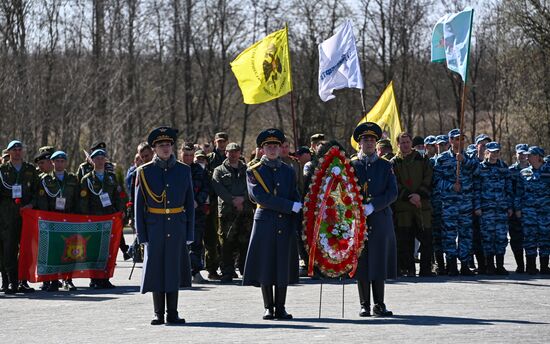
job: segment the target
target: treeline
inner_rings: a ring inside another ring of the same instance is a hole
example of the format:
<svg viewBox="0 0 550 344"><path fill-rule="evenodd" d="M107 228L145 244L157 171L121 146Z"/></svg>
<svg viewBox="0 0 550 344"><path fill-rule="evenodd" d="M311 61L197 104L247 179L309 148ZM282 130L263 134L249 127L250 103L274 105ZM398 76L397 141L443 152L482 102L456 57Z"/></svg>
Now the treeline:
<svg viewBox="0 0 550 344"><path fill-rule="evenodd" d="M366 108L370 108L389 81L393 79L403 125L407 130L420 135L445 133L457 125L461 84L444 67L429 63L431 28L442 14L462 10L470 2L422 0L115 0L1 0L0 8L0 147L15 138L23 140L32 154L40 146L50 144L68 151L73 166L83 159L82 149L87 149L93 141L106 140L112 160L126 165L131 161L136 147L154 126L166 124L179 128L182 139L199 143L211 139L215 132L223 130L230 133L230 140L245 144L247 151L252 149L256 133L267 126L281 127L291 137L290 95L263 105L245 106L229 64L243 49L272 31L289 25L294 92L299 144L306 144L312 132L323 132L349 146L349 136L362 114L359 90L338 90L336 99L324 104L317 95L318 44L331 35L346 18L353 20L365 84ZM518 141L550 146L550 3L537 0L495 0L476 5L466 115L466 133L471 137L483 131L502 143L507 153Z"/></svg>

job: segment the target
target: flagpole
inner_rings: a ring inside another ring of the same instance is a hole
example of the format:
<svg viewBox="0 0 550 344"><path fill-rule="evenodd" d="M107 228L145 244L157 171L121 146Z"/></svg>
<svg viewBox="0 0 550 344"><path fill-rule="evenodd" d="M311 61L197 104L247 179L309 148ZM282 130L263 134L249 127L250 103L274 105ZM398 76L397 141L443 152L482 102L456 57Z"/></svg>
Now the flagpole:
<svg viewBox="0 0 550 344"><path fill-rule="evenodd" d="M290 99L292 123L294 140L294 146L295 152L298 148L298 139L296 121L294 102L294 95L292 83L292 80L290 80L291 84ZM288 23L285 23L285 27L287 40L288 53L289 69L289 75L292 75L291 65L290 50L288 27Z"/></svg>
<svg viewBox="0 0 550 344"><path fill-rule="evenodd" d="M460 126L459 147L459 153L462 154L462 149L464 125L465 100L467 91L466 82L463 82L462 97L461 101ZM460 185L460 162L457 158L457 160L456 180L455 185Z"/></svg>
<svg viewBox="0 0 550 344"><path fill-rule="evenodd" d="M362 106L363 114L363 118L367 113L366 107L365 103L364 94L364 89L360 89L361 104Z"/></svg>

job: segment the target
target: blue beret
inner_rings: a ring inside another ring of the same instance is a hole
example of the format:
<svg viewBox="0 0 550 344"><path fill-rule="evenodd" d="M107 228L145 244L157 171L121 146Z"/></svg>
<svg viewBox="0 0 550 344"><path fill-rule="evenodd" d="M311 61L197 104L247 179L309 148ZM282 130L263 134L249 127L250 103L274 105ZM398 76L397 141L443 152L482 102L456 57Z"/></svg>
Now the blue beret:
<svg viewBox="0 0 550 344"><path fill-rule="evenodd" d="M147 140L150 146L154 147L155 144L159 142L166 141L170 142L173 144L175 143L177 136L178 130L166 126L162 126L155 129L150 133Z"/></svg>
<svg viewBox="0 0 550 344"><path fill-rule="evenodd" d="M515 150L517 154L518 153L522 154L527 153L527 152L529 148L528 144L520 143L515 146Z"/></svg>
<svg viewBox="0 0 550 344"><path fill-rule="evenodd" d="M491 141L490 137L488 135L484 134L482 134L478 135L475 139L475 143L476 145L485 140Z"/></svg>
<svg viewBox="0 0 550 344"><path fill-rule="evenodd" d="M8 145L6 149L8 151L14 148L22 148L22 143L20 141L16 140L12 140Z"/></svg>
<svg viewBox="0 0 550 344"><path fill-rule="evenodd" d="M261 148L264 144L271 143L276 143L281 144L285 141L285 137L284 133L280 130L275 128L270 128L260 132L256 139L257 146Z"/></svg>
<svg viewBox="0 0 550 344"><path fill-rule="evenodd" d="M106 156L106 154L105 150L101 149L97 149L95 150L91 153L90 158L92 158L100 156Z"/></svg>
<svg viewBox="0 0 550 344"><path fill-rule="evenodd" d="M424 143L425 145L429 144L431 145L435 144L436 140L436 137L434 135L430 135L428 136L424 139Z"/></svg>
<svg viewBox="0 0 550 344"><path fill-rule="evenodd" d="M497 142L490 142L486 144L486 150L492 152L496 151L500 151L501 147L499 143Z"/></svg>
<svg viewBox="0 0 550 344"><path fill-rule="evenodd" d="M52 160L59 159L63 159L67 160L67 154L63 151L57 151L53 153L50 158Z"/></svg>
<svg viewBox="0 0 550 344"><path fill-rule="evenodd" d="M379 125L373 122L366 122L359 124L355 129L353 135L354 141L359 142L362 136L370 136L374 137L377 141L381 139L382 134L382 130Z"/></svg>
<svg viewBox="0 0 550 344"><path fill-rule="evenodd" d="M435 143L439 145L439 144L448 143L448 136L444 135L438 135L436 138Z"/></svg>
<svg viewBox="0 0 550 344"><path fill-rule="evenodd" d="M541 147L537 146L530 146L528 150L527 154L540 155L538 156L544 157L545 155L544 151Z"/></svg>
<svg viewBox="0 0 550 344"><path fill-rule="evenodd" d="M459 137L461 134L460 129L451 129L453 130L449 131L448 136L450 138Z"/></svg>

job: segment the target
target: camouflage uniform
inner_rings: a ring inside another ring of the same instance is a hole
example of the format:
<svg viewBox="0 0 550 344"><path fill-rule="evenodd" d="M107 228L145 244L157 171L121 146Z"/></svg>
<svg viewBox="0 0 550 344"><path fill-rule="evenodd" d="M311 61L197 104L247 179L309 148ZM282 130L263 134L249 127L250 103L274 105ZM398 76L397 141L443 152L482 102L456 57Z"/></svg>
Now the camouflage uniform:
<svg viewBox="0 0 550 344"><path fill-rule="evenodd" d="M464 159L460 165L460 177L461 191L457 192L453 189L456 179L456 170L457 162L456 157L451 148L437 157L434 167L434 178L437 182L437 189L441 196L442 208L442 245L449 264L451 264L449 273L456 274L456 257L462 262L462 269L466 266L471 258L472 238L472 218L473 196L473 182L472 177L474 172L478 165L478 160L463 154ZM458 248L456 242L458 236Z"/></svg>

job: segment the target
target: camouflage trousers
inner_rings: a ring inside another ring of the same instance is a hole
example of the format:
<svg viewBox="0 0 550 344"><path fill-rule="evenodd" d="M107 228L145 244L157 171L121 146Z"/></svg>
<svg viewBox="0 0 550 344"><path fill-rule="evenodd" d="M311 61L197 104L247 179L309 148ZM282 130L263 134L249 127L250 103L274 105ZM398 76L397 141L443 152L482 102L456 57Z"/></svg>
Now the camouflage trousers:
<svg viewBox="0 0 550 344"><path fill-rule="evenodd" d="M468 197L460 196L452 197L442 197L442 247L444 252L448 258L457 258L463 263L468 263L471 258L472 240L473 231L472 222L472 210L473 206L471 201Z"/></svg>
<svg viewBox="0 0 550 344"><path fill-rule="evenodd" d="M522 210L522 222L524 238L523 245L526 256L537 256L537 249L540 256L546 256L550 255L550 214L548 214L545 208L542 205L536 208L534 207L527 207Z"/></svg>
<svg viewBox="0 0 550 344"><path fill-rule="evenodd" d="M483 208L481 217L480 218L480 230L482 242L483 252L486 255L504 255L505 253L508 242L508 224L507 209L487 208Z"/></svg>
<svg viewBox="0 0 550 344"><path fill-rule="evenodd" d="M252 224L252 214L248 212L244 211L241 213L231 213L219 217L219 228L218 232L221 251L221 267L222 275L233 275L235 268L235 257L237 257L237 265L242 275L244 272L244 268Z"/></svg>

